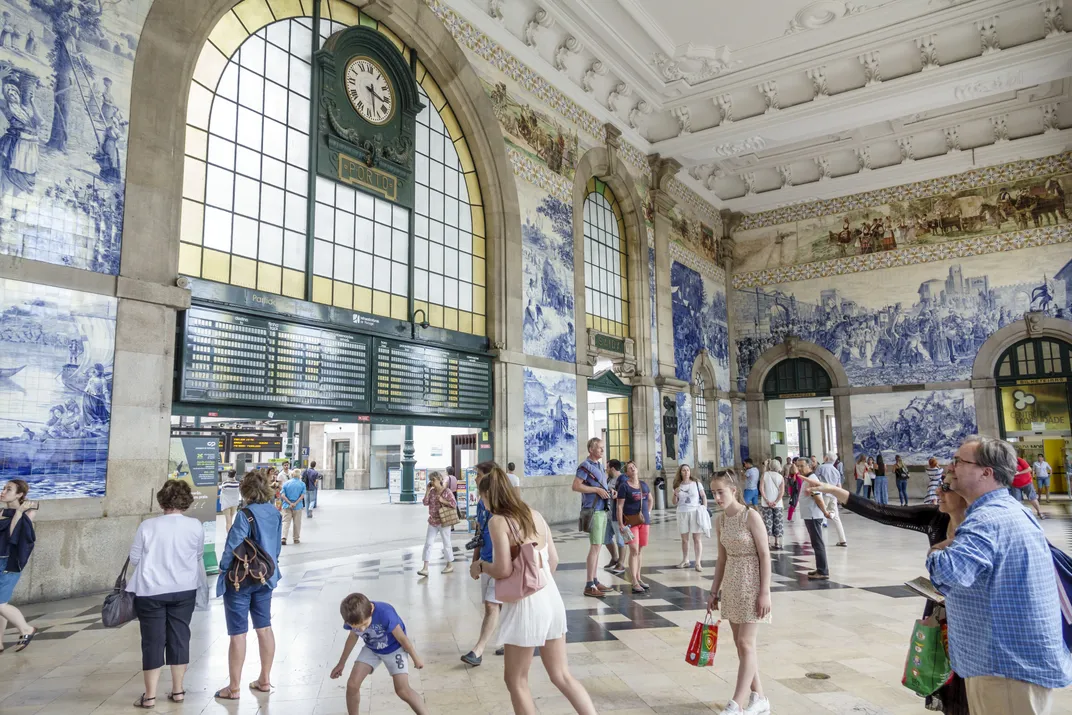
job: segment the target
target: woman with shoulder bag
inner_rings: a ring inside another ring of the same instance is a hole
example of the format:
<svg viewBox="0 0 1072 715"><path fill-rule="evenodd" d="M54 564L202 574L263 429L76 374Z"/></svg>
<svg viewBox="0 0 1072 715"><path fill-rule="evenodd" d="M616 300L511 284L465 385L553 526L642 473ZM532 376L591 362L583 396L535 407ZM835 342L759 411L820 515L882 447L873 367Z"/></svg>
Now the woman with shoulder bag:
<svg viewBox="0 0 1072 715"><path fill-rule="evenodd" d="M217 582L217 595L223 597L227 631L230 638L229 653L229 684L215 692L214 698L225 700L238 700L241 694L240 680L246 653L246 637L251 619L258 638L261 666L259 678L248 685L255 692L270 692L272 688L270 677L275 651L275 640L271 625L271 609L272 593L280 578L278 559L281 548L282 516L273 503L275 492L265 475L258 472L249 472L241 479L240 492L247 506L239 511L233 526L228 535L220 562L220 575ZM261 552L273 561L275 567L271 574L263 583L247 584L236 589L228 580L228 573L235 558L235 549L253 535Z"/></svg>
<svg viewBox="0 0 1072 715"><path fill-rule="evenodd" d="M16 627L20 635L14 652L20 652L26 648L37 634L37 628L29 625L19 609L10 604L10 599L33 550L36 537L33 522L36 515L36 507L26 499L29 489L28 483L20 479L7 481L0 493L0 654L4 650L2 638L9 622Z"/></svg>
<svg viewBox="0 0 1072 715"><path fill-rule="evenodd" d="M183 514L195 500L189 482L170 478L157 493L156 499L164 514L140 523L128 557L135 570L125 590L134 594L134 607L140 624L144 692L133 706L148 709L156 706L156 692L161 670L165 663L171 667L172 691L167 697L171 702L182 702L185 698L183 680L190 657L190 623L196 602L197 589L205 583L206 576L203 562L204 534L201 522Z"/></svg>
<svg viewBox="0 0 1072 715"><path fill-rule="evenodd" d="M702 571L702 537L704 530L700 512L707 508L706 494L704 488L694 477L688 464L682 464L678 467L672 487L672 502L678 508L676 513L681 541L682 560L677 567L683 569L688 568L690 564L688 557L689 541L692 541L695 558L694 567L696 571Z"/></svg>
<svg viewBox="0 0 1072 715"><path fill-rule="evenodd" d="M909 501L907 493L907 487L909 479L909 472L908 468L903 461L901 455L896 455L895 460L895 476L900 505L905 506L909 506Z"/></svg>
<svg viewBox="0 0 1072 715"><path fill-rule="evenodd" d="M527 679L536 647L540 648L540 656L550 680L568 700L578 714L593 715L597 712L585 687L569 673L565 636L567 628L565 607L553 575L558 563L558 557L551 531L542 515L530 509L519 497L501 467L494 465L480 478L478 488L486 501L491 515L489 525L493 554L492 564L479 561L480 566L496 581L496 595L504 601L501 613L499 641L505 646L504 673L514 712L525 715L537 712ZM538 570L540 583L532 584L533 573L514 574L514 569L534 565ZM525 549L537 564L522 564ZM515 582L522 575L529 577L519 584Z"/></svg>
<svg viewBox="0 0 1072 715"><path fill-rule="evenodd" d="M445 487L442 475L438 472L433 472L429 477L423 504L428 507L428 526L423 554L423 566L417 573L422 578L428 576L429 562L432 548L437 537L441 540L447 565L440 573L447 574L454 572L454 558L451 537L452 526L459 521L457 517L457 502L454 494ZM455 518L444 524L443 518L444 513ZM444 512L444 507L450 511Z"/></svg>
<svg viewBox="0 0 1072 715"><path fill-rule="evenodd" d="M650 526L650 491L648 485L639 479L637 467L634 462L628 461L625 467L625 474L619 479L616 489L618 496L616 506L619 523L631 530L633 539L628 543L631 551L630 564L633 593L643 593L651 589L641 578L642 558L642 549L648 545Z"/></svg>

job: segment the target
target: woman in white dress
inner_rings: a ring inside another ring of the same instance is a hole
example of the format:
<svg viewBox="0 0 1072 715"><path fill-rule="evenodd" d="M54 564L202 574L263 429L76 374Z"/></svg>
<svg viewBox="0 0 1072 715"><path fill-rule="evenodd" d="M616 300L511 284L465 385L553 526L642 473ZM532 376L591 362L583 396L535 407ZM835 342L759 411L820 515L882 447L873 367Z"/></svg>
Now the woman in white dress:
<svg viewBox="0 0 1072 715"><path fill-rule="evenodd" d="M530 509L520 498L502 468L495 464L489 473L480 478L478 486L492 515L489 526L493 549L493 562L488 566L482 566L497 582L510 576L513 570L511 549L521 543L534 543L539 559L545 586L519 601L504 603L501 610L499 641L505 648L505 680L510 693L514 712L520 715L535 715L537 711L529 686L528 677L535 649L539 647L542 662L551 681L569 701L576 712L585 715L593 715L597 712L585 687L569 673L565 637L567 629L565 607L553 576L558 564L558 557L551 531L542 515Z"/></svg>
<svg viewBox="0 0 1072 715"><path fill-rule="evenodd" d="M703 548L701 539L705 531L699 512L707 507L705 491L700 483L692 477L690 465L682 463L678 469L673 484L672 502L677 506L677 518L681 540L682 561L677 566L682 569L690 567L688 556L690 538L693 544L695 557L694 567L696 571L702 571L701 561Z"/></svg>

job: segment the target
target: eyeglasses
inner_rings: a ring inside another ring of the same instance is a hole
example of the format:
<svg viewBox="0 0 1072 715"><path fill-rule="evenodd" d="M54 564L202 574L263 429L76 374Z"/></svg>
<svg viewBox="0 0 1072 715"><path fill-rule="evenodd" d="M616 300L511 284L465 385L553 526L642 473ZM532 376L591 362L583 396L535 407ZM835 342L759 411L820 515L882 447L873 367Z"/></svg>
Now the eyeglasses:
<svg viewBox="0 0 1072 715"><path fill-rule="evenodd" d="M940 484L940 488L942 492L950 492L954 490L950 482L944 482Z"/></svg>
<svg viewBox="0 0 1072 715"><path fill-rule="evenodd" d="M974 465L979 466L979 463L974 461L964 459L957 457L953 457L953 466L955 467L961 464L970 464Z"/></svg>

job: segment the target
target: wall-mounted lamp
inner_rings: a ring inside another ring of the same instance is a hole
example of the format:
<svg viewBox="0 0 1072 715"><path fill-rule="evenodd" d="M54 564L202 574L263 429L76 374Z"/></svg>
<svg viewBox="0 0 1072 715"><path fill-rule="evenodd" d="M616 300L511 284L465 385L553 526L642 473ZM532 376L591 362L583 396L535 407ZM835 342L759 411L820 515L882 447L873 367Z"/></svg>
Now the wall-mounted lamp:
<svg viewBox="0 0 1072 715"><path fill-rule="evenodd" d="M411 317L411 322L413 322L419 324L422 329L427 329L430 325L427 319L427 315L424 309L416 309L413 313ZM423 319L418 323L417 319L417 318L419 313Z"/></svg>

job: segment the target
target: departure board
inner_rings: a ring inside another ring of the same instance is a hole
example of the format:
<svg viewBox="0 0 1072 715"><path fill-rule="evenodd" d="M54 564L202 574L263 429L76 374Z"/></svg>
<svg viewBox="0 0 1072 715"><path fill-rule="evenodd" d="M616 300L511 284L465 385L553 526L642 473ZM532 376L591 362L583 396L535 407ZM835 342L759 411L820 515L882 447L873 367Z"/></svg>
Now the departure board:
<svg viewBox="0 0 1072 715"><path fill-rule="evenodd" d="M376 338L374 364L375 382L373 400L373 411L409 414L436 415L447 417L490 419L492 397L492 376L490 359L443 349Z"/></svg>
<svg viewBox="0 0 1072 715"><path fill-rule="evenodd" d="M234 451L269 452L284 452L282 437L243 435L232 435L230 438L231 442L230 449Z"/></svg>
<svg viewBox="0 0 1072 715"><path fill-rule="evenodd" d="M317 328L252 316L194 307L187 311L181 386L182 401L283 406L367 413L369 406L368 383L371 337Z"/></svg>

